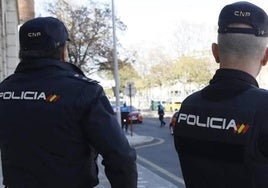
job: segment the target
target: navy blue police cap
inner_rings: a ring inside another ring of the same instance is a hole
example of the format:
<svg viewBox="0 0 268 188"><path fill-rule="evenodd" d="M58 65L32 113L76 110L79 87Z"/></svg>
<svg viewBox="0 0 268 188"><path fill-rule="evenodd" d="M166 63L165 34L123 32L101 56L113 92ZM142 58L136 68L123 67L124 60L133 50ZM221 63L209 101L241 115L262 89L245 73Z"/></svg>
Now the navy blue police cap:
<svg viewBox="0 0 268 188"><path fill-rule="evenodd" d="M226 5L221 11L219 17L218 24L219 28L218 29L218 33L222 34L229 33L235 33L252 34L258 37L268 37L268 20L267 15L265 11L259 7L251 3L244 1L240 1L242 2L237 2L232 4ZM230 24L245 24L251 26L250 28L239 28L230 26Z"/></svg>
<svg viewBox="0 0 268 188"><path fill-rule="evenodd" d="M62 46L69 40L68 37L68 33L66 28L63 22L62 23L59 19L52 17L39 17L30 20L24 23L20 28L19 32L20 50L21 52L40 51L49 51L55 49L56 49Z"/></svg>

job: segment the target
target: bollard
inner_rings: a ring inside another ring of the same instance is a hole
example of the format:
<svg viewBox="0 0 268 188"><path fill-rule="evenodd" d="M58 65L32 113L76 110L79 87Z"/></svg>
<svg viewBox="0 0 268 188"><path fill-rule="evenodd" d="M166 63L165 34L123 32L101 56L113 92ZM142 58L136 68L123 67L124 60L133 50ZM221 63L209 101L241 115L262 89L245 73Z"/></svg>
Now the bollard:
<svg viewBox="0 0 268 188"><path fill-rule="evenodd" d="M130 124L131 136L133 136L133 121L131 117L130 122Z"/></svg>

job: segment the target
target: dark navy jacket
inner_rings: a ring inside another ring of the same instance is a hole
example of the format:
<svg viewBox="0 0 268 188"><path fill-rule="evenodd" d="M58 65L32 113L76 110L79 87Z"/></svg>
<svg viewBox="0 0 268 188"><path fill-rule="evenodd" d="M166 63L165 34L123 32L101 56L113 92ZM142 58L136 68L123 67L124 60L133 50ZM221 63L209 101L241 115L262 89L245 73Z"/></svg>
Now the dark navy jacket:
<svg viewBox="0 0 268 188"><path fill-rule="evenodd" d="M268 188L268 91L259 88L255 79L250 75L242 71L227 69L219 69L207 87L189 96L183 101L175 127L175 145L179 156L185 183L187 188Z"/></svg>
<svg viewBox="0 0 268 188"><path fill-rule="evenodd" d="M131 148L114 115L113 110L101 86L95 81L86 78L80 70L72 64L46 59L31 61L22 61L18 66L14 74L5 80L0 85L0 143L2 162L4 183L11 188L90 188L97 183L96 176L96 167L94 163L95 154L94 149L103 157L102 163L105 167L105 172L113 188L135 188L137 184L136 155L135 150Z"/></svg>

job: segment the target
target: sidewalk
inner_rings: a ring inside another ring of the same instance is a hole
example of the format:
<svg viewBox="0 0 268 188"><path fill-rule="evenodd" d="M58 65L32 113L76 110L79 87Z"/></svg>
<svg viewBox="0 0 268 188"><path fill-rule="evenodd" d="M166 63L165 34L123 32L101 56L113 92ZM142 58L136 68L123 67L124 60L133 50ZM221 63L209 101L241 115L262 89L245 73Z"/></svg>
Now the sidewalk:
<svg viewBox="0 0 268 188"><path fill-rule="evenodd" d="M181 185L182 186L177 186L168 181L156 174L142 166L138 164L137 163L138 175L138 187L141 188L185 188L183 181ZM127 134L126 136L131 146L134 147L152 143L154 140L154 138L149 136L144 136L138 135L134 133L132 136ZM94 187L97 188L110 188L110 185L104 173L103 165L101 165L101 158L99 158L99 178L100 182L98 186Z"/></svg>
<svg viewBox="0 0 268 188"><path fill-rule="evenodd" d="M142 110L141 112L144 117L154 117L154 118L158 117L158 112L157 111L147 110ZM170 117L176 112L169 111L165 111L165 113L164 117Z"/></svg>
<svg viewBox="0 0 268 188"><path fill-rule="evenodd" d="M137 163L138 175L138 188L185 188L184 185L180 186L177 186L169 182L163 178L159 176L142 166L138 164ZM99 178L100 184L93 188L109 188L111 187L109 182L104 174L102 165L99 169L100 170L99 174Z"/></svg>

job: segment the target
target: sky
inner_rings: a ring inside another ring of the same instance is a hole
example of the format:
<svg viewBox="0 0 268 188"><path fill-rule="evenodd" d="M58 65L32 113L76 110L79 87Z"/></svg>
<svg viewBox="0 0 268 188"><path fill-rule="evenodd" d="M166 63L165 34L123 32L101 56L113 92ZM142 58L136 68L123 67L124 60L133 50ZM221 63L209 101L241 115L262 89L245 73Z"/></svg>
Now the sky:
<svg viewBox="0 0 268 188"><path fill-rule="evenodd" d="M184 38L182 37L189 38L189 43L195 43L194 47L190 45L186 48L199 48L197 50L201 48L210 48L212 42L215 42L216 38L216 34L215 30L211 30L209 27L217 27L217 21L220 10L227 4L236 2L232 0L113 0L115 8L115 12L116 16L127 25L127 29L123 36L119 36L120 43L121 43L128 48L139 46L140 49L147 49L156 45L161 46L172 46L174 41L174 35L178 35L177 37ZM52 1L54 0L35 0L36 14L38 15L42 14L43 4L45 2ZM268 13L268 0L247 0L261 7ZM187 25L192 24L199 25L194 33L187 33L187 27L184 32L185 23ZM112 0L97 0L111 4ZM75 0L75 2L82 3L87 0Z"/></svg>
<svg viewBox="0 0 268 188"><path fill-rule="evenodd" d="M185 50L190 52L199 50L210 51L211 43L216 42L217 33L216 33L218 17L221 9L226 5L235 2L234 0L114 0L115 12L116 16L127 25L127 29L123 36L116 36L119 38L119 42L127 49L138 49L138 54L141 61L137 66L141 70L145 70L147 65L141 62L146 62L146 64L154 63L155 59L151 59L151 52L153 48L159 48L161 53L158 55L162 57L162 52L174 55L175 59L177 56L178 48L174 48L173 45L180 45L181 50ZM43 4L55 0L35 0L35 5L36 15L40 15L45 16ZM268 13L268 0L248 0L248 1L257 5L264 9ZM105 2L111 5L112 0L93 0L98 1ZM87 0L67 0L70 1L74 1L78 3L82 3ZM191 28L195 28L193 32ZM155 58L155 54L152 56Z"/></svg>
<svg viewBox="0 0 268 188"><path fill-rule="evenodd" d="M217 23L218 15L221 9L227 4L233 3L235 1L227 0L114 0L115 8L117 16L128 26L127 36L127 40L133 42L136 40L143 41L157 40L160 36L164 35L168 36L179 26L182 21L187 22L191 22L196 24L211 25L216 25ZM248 2L254 3L262 7L268 13L268 4L267 0L252 0Z"/></svg>
<svg viewBox="0 0 268 188"><path fill-rule="evenodd" d="M218 15L221 9L224 5L236 2L231 0L114 0L115 12L116 16L120 18L127 26L126 39L128 42L133 43L141 41L148 41L157 40L160 35L170 35L173 30L180 25L181 21L207 25L216 25L217 23ZM268 13L268 4L267 0L248 0L263 8ZM35 0L36 10L38 13L38 10L42 10L42 6L43 2L47 2L52 0ZM98 0L111 4L112 0ZM76 0L76 2L82 2L86 0Z"/></svg>

